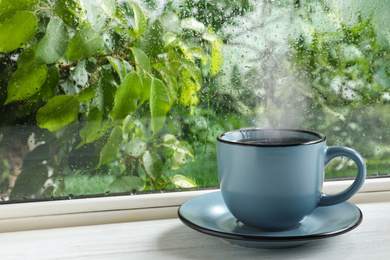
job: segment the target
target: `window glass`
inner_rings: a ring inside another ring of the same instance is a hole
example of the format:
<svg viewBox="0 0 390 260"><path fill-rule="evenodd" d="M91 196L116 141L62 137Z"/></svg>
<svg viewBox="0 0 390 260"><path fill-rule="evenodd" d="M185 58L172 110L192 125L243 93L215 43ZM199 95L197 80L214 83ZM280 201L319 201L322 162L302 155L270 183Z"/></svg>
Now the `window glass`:
<svg viewBox="0 0 390 260"><path fill-rule="evenodd" d="M222 132L245 127L274 128L297 128L313 130L327 135L327 145L346 145L360 152L366 160L369 175L387 175L390 164L390 33L388 13L390 2L386 0L365 1L243 0L166 0L162 1L82 0L2 0L0 4L0 200L16 202L28 200L138 193L175 189L190 189L218 185L216 157L216 136ZM346 157L331 161L326 172L327 179L354 176L357 168Z"/></svg>

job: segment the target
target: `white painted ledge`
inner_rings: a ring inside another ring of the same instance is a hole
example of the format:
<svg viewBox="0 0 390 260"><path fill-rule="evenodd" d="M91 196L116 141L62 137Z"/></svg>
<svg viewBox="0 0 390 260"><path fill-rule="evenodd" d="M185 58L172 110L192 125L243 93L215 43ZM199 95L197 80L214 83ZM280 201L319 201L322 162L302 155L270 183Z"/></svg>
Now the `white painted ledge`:
<svg viewBox="0 0 390 260"><path fill-rule="evenodd" d="M0 232L4 232L28 230L93 225L115 223L173 218L177 217L177 210L180 205L189 199L216 190L201 190L199 191L169 192L165 193L141 195L94 198L41 202L37 202L0 205L1 212L0 217ZM390 201L390 178L379 178L377 179L367 179L361 190L350 201L356 204ZM353 181L330 181L324 183L324 192L332 194L344 189Z"/></svg>
<svg viewBox="0 0 390 260"><path fill-rule="evenodd" d="M47 260L70 259L84 260L99 259L109 260L146 259L173 260L210 259L214 260L237 259L241 260L252 259L268 259L349 260L386 260L390 259L390 217L390 202L382 202L380 203L366 203L357 205L363 212L363 222L355 229L342 235L320 240L304 246L288 249L276 249L270 250L245 248L230 244L224 240L198 232L186 226L177 219L131 222L98 225L4 233L0 233L0 251L1 259L10 260L26 259L31 260Z"/></svg>

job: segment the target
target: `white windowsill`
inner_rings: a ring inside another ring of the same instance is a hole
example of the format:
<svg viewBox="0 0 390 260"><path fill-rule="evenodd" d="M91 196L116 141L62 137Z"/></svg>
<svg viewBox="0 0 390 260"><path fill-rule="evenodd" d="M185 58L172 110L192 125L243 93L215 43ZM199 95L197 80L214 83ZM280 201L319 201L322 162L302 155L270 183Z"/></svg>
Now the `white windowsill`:
<svg viewBox="0 0 390 260"><path fill-rule="evenodd" d="M202 190L198 191L171 192L156 194L95 198L55 201L0 205L1 209L0 220L0 232L5 232L29 230L92 225L138 221L174 218L177 216L177 209L184 202L189 199L216 190ZM367 179L364 185L358 193L350 201L356 204L380 202L390 201L390 178L379 178L377 179ZM350 185L351 181L330 181L324 183L324 192L331 194L341 190Z"/></svg>
<svg viewBox="0 0 390 260"><path fill-rule="evenodd" d="M377 180L368 180L362 190L352 200L363 211L363 222L355 229L347 233L334 237L319 240L304 246L290 249L275 249L271 250L246 248L230 244L223 239L198 232L186 226L177 218L160 219L166 217L176 217L177 206L189 198L209 191L186 192L135 196L131 197L108 198L53 202L29 203L26 212L30 217L5 218L3 213L1 222L5 221L10 225L21 225L25 222L30 222L23 228L39 228L70 225L71 227L0 233L0 242L1 259L37 259L41 260L62 259L161 259L299 259L389 259L390 231L390 179L379 179ZM327 182L324 189L329 192L338 190L347 182ZM7 205L18 209L12 213L11 207L7 207L6 212L9 217L24 213L19 205ZM131 222L131 220L146 220L152 214L157 220ZM5 224L0 224L3 231L7 228ZM146 205L150 208L141 209ZM59 206L65 202L64 207Z"/></svg>

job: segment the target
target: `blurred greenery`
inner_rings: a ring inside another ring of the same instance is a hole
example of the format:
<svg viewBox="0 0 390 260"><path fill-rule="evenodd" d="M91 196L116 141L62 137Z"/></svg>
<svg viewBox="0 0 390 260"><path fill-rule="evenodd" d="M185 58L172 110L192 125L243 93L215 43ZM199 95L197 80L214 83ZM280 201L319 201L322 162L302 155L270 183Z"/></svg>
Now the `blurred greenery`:
<svg viewBox="0 0 390 260"><path fill-rule="evenodd" d="M298 90L305 96L305 102L318 112L307 115L309 119L306 124L307 128L313 128L332 137L329 141L329 145L344 145L352 147L359 151L365 158L368 166L368 173L374 175L379 173L388 174L390 165L388 145L390 141L390 118L387 112L390 107L389 93L390 89L390 39L387 34L383 34L383 28L379 29L381 21L375 20L374 16L380 16L381 10L373 10L379 12L365 14L357 12L354 16L354 23L350 25L342 15L338 7L332 4L313 7L312 2L297 11L300 18L305 21L306 31L290 42L292 64L294 73L305 80L305 87ZM334 173L329 177L353 175L346 165L352 163L348 160L340 160L336 167L330 167L333 172L335 168L339 168L339 173ZM324 28L319 28L311 17L323 14L322 22L330 24Z"/></svg>

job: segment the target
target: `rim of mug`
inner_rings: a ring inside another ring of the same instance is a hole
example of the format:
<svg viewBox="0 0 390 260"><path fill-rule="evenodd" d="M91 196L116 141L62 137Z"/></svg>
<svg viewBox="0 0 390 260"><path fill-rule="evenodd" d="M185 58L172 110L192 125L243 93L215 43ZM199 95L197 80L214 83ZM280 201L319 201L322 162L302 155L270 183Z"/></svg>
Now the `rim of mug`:
<svg viewBox="0 0 390 260"><path fill-rule="evenodd" d="M315 131L299 129L294 129L274 128L243 128L222 133L222 134L218 135L217 140L224 143L229 144L246 146L267 147L282 147L295 146L308 145L317 144L325 141L326 140L326 136L325 135ZM318 139L310 141L298 143L284 144L278 144L260 143L262 144L256 143L257 144L252 143L248 143L223 139L224 136L238 132L242 132L243 131L274 131L295 132L299 132L309 134L318 137Z"/></svg>

